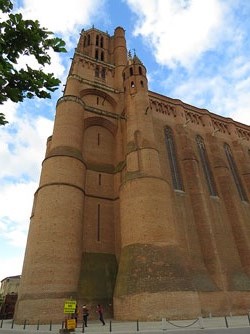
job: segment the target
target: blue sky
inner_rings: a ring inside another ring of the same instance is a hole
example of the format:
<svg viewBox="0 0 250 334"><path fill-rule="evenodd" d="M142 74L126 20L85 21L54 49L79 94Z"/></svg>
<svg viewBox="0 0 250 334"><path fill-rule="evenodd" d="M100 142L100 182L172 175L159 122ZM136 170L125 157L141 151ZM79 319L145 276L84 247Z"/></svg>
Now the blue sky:
<svg viewBox="0 0 250 334"><path fill-rule="evenodd" d="M17 10L22 12L26 18L38 19L43 25L66 41L68 53L63 55L53 54L51 66L44 69L60 78L63 85L66 79L70 63L81 29L88 29L93 25L98 29L107 31L111 36L118 25L125 28L128 49L134 50L147 68L150 89L164 95L179 99L185 102L246 124L250 124L250 0L244 0L70 0L19 0L14 3ZM6 114L9 124L0 129L0 280L8 276L21 274L23 260L34 193L38 185L42 161L44 157L46 140L52 133L56 102L62 93L63 86L53 94L52 100L27 100L20 104L8 102L0 107L0 111ZM22 57L20 61L20 67L27 63L36 65L32 57Z"/></svg>

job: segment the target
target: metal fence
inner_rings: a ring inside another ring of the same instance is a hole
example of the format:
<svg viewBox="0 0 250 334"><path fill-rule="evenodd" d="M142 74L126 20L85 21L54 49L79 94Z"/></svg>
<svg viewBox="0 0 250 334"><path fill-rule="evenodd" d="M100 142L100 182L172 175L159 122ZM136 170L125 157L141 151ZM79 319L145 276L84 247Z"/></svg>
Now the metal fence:
<svg viewBox="0 0 250 334"><path fill-rule="evenodd" d="M78 326L75 330L75 332L82 333L107 333L112 332L116 333L155 332L163 332L175 329L198 329L230 328L250 327L250 317L248 313L247 315L237 316L212 317L212 316L205 318L201 317L191 320L171 320L164 318L160 321L124 321L106 320L106 325L104 326L97 320L88 321L88 328L85 328L82 322L78 322ZM0 320L0 334L2 330L11 330L21 332L30 332L34 333L39 331L45 333L55 332L59 333L66 332L65 327L65 321L63 320L61 324L55 323L51 320L49 324L44 325L38 320L36 324L30 324L28 319L23 322L23 324L15 324L13 319L8 319L4 320Z"/></svg>

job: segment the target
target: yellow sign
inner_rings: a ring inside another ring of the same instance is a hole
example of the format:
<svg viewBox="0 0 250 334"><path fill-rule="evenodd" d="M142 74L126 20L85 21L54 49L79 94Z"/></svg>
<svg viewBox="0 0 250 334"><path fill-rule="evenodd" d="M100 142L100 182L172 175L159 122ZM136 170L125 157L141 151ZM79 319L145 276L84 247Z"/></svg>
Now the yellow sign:
<svg viewBox="0 0 250 334"><path fill-rule="evenodd" d="M76 327L76 320L74 319L67 319L67 329L75 329Z"/></svg>
<svg viewBox="0 0 250 334"><path fill-rule="evenodd" d="M76 301L72 300L68 300L70 301L65 301L64 306L64 313L66 314L70 314L75 313L76 305Z"/></svg>

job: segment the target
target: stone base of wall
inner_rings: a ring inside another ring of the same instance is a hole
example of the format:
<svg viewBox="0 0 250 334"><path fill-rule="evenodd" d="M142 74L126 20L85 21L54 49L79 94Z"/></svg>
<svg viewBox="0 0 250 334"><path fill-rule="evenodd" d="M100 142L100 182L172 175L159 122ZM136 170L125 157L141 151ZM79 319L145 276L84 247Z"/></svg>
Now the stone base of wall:
<svg viewBox="0 0 250 334"><path fill-rule="evenodd" d="M131 296L125 296L121 298L114 298L114 316L116 320L139 320L143 321L152 320L161 320L162 318L173 319L196 319L201 313L198 293L192 291L182 292L175 292L146 293L144 293Z"/></svg>
<svg viewBox="0 0 250 334"><path fill-rule="evenodd" d="M200 292L199 294L201 306L201 315L204 317L212 315L213 316L224 316L232 314L235 315L243 315L249 313L250 305L250 291L231 291L229 292Z"/></svg>
<svg viewBox="0 0 250 334"><path fill-rule="evenodd" d="M16 306L14 319L15 323L19 324L23 324L25 320L30 324L37 324L39 320L39 325L45 324L49 324L50 322L55 323L62 323L66 316L64 313L64 303L67 298L46 298L42 299L34 299L20 300Z"/></svg>

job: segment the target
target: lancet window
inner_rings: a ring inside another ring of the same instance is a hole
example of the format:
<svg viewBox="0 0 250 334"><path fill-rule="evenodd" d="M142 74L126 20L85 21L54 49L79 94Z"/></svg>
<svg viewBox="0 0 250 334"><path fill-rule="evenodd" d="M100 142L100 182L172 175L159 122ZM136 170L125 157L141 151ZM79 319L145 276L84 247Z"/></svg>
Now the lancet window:
<svg viewBox="0 0 250 334"><path fill-rule="evenodd" d="M100 40L100 47L103 48L104 46L103 37L101 37Z"/></svg>
<svg viewBox="0 0 250 334"><path fill-rule="evenodd" d="M239 176L238 170L233 156L229 145L225 143L224 146L225 153L227 158L232 175L236 186L240 197L242 201L248 201L248 199L245 191L242 184L241 180Z"/></svg>
<svg viewBox="0 0 250 334"><path fill-rule="evenodd" d="M95 58L97 61L99 57L99 53L97 48L95 51Z"/></svg>
<svg viewBox="0 0 250 334"><path fill-rule="evenodd" d="M211 196L217 196L217 192L215 183L213 175L211 171L211 170L208 158L204 141L202 137L198 135L197 134L196 138L199 154L202 165L203 170L207 184L209 192Z"/></svg>
<svg viewBox="0 0 250 334"><path fill-rule="evenodd" d="M180 190L184 191L184 189L181 174L179 168L176 152L173 134L172 128L166 127L165 130L165 138L166 146L168 154L172 179L174 189L176 190Z"/></svg>

